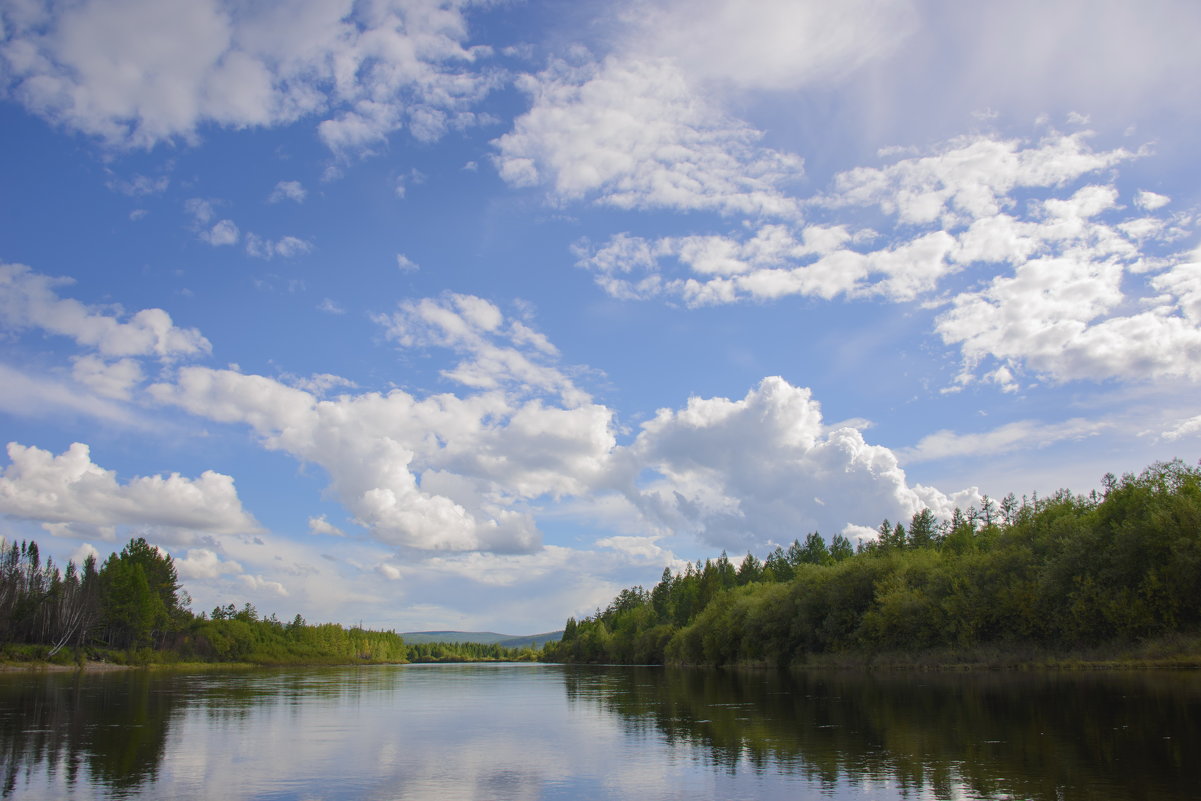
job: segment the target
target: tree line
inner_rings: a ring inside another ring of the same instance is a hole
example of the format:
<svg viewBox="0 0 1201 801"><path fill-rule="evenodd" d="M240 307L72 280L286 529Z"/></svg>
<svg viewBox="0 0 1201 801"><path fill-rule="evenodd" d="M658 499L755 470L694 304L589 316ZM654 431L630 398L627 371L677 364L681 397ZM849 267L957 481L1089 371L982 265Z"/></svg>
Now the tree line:
<svg viewBox="0 0 1201 801"><path fill-rule="evenodd" d="M1058 649L1098 647L1181 633L1201 635L1201 471L1177 460L1153 465L1139 475L1105 476L1102 491L1083 496L1062 490L1049 497L982 499L980 504L940 521L926 508L905 523L882 521L875 539L855 548L839 534L829 544L816 532L760 559L749 553L736 565L724 554L674 573L668 567L650 592L639 586L622 591L606 608L579 620L568 618L562 640L543 649L547 661L649 664L800 664L817 655L969 649L981 647Z"/></svg>
<svg viewBox="0 0 1201 801"><path fill-rule="evenodd" d="M378 631L329 623L310 625L298 614L290 622L260 615L252 604L217 606L209 613L192 614L189 594L182 589L172 557L141 538L134 539L98 567L94 556L86 558L81 569L70 561L62 572L50 557L43 561L37 542L0 543L0 653L20 657L62 658L64 651L81 659L93 656L140 662L203 661L267 664L378 662L513 661L534 659L533 649L515 649L471 643L439 643L408 645L393 631Z"/></svg>
<svg viewBox="0 0 1201 801"><path fill-rule="evenodd" d="M173 561L143 538L133 539L121 552L112 554L98 569L95 556L88 556L80 569L71 561L62 573L50 557L43 561L36 541L5 544L0 537L0 644L37 644L49 646L48 655L53 656L68 645L76 649L88 644L115 649L162 647L190 616L185 609L190 600L180 587Z"/></svg>

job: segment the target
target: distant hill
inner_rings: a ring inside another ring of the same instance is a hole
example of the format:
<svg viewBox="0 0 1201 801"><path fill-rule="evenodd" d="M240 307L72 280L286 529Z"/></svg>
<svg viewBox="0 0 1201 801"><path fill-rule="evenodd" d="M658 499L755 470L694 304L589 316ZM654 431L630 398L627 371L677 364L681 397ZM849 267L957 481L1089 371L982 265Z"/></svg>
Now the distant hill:
<svg viewBox="0 0 1201 801"><path fill-rule="evenodd" d="M559 631L528 635L512 635L489 632L436 631L404 632L400 635L407 644L418 644L439 642L446 643L457 643L468 642L498 645L509 648L527 647L532 645L537 648L547 642L560 640L563 632Z"/></svg>

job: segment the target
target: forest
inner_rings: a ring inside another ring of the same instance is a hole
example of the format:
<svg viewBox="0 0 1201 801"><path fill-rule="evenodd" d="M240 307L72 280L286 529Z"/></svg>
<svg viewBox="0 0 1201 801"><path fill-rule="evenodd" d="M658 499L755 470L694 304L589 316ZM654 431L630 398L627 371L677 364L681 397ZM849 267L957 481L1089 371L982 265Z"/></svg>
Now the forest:
<svg viewBox="0 0 1201 801"><path fill-rule="evenodd" d="M261 616L251 604L218 606L209 613L192 614L190 597L180 585L172 557L138 537L98 566L91 556L79 567L70 561L62 572L49 558L43 561L36 541L0 544L0 659L67 661L101 660L129 664L193 662L228 662L262 664L322 664L495 661L533 660L535 651L472 643L435 643L408 645L394 631L376 631L330 623L310 625L299 615L287 622Z"/></svg>
<svg viewBox="0 0 1201 801"><path fill-rule="evenodd" d="M675 573L668 568L650 592L639 586L624 590L603 610L579 620L568 618L562 640L544 647L543 660L586 663L748 665L869 664L880 655L937 654L954 662L958 654L1112 653L1140 642L1181 640L1197 665L1201 635L1201 471L1178 460L1153 465L1138 475L1104 476L1102 491L1083 496L1062 490L1049 497L982 499L980 504L940 521L926 508L915 513L907 523L882 521L876 538L854 547L839 534L828 543L816 532L760 559L749 553L736 565L725 554Z"/></svg>

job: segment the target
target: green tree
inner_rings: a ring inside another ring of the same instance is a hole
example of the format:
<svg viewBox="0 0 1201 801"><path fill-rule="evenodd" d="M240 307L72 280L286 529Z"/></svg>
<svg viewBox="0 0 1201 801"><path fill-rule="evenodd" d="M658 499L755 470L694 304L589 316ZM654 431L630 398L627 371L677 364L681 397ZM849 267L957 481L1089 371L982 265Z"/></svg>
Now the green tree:
<svg viewBox="0 0 1201 801"><path fill-rule="evenodd" d="M828 565L832 562L833 558L822 536L815 531L808 534L804 543L800 548L798 554L798 564Z"/></svg>
<svg viewBox="0 0 1201 801"><path fill-rule="evenodd" d="M762 578L763 568L762 564L752 553L748 552L738 568L736 576L736 585L741 586L760 581Z"/></svg>
<svg viewBox="0 0 1201 801"><path fill-rule="evenodd" d="M840 562L851 557L854 553L854 549L849 540L841 534L837 534L832 538L829 550L831 556L835 562Z"/></svg>
<svg viewBox="0 0 1201 801"><path fill-rule="evenodd" d="M166 619L166 612L158 595L153 592L142 565L136 562L124 560L114 553L106 561L101 571L103 623L109 645L118 648L139 648L152 646L156 622Z"/></svg>
<svg viewBox="0 0 1201 801"><path fill-rule="evenodd" d="M920 549L933 547L936 543L936 530L937 522L932 512L927 508L923 508L912 516L908 533L908 543L910 548Z"/></svg>

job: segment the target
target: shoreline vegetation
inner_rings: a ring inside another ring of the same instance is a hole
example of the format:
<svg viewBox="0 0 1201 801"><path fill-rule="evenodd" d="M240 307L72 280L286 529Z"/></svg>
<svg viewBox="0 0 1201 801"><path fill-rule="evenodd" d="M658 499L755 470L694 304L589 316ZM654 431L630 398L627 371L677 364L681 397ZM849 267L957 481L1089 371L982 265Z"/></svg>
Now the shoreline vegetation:
<svg viewBox="0 0 1201 801"><path fill-rule="evenodd" d="M286 623L273 616L262 617L252 604L217 606L209 613L194 614L189 608L191 599L181 587L172 557L141 538L136 538L100 565L90 556L79 569L72 562L61 572L51 559L42 560L37 542L0 543L0 665L15 667L33 665L98 670L100 665L160 667L219 664L286 665L328 665L506 661L533 661L538 653L532 648L512 648L493 643L461 642L407 643L394 631L379 631L330 623L308 624L299 614Z"/></svg>
<svg viewBox="0 0 1201 801"><path fill-rule="evenodd" d="M944 670L1019 668L1201 668L1201 470L1177 460L1153 465L1139 475L1104 476L1103 492L1077 496L1063 489L1049 497L990 499L940 522L927 508L916 512L907 524L882 521L876 538L854 547L840 534L828 543L817 531L760 559L748 553L737 566L724 554L674 573L668 568L650 592L639 586L624 590L604 609L579 620L568 618L561 641L544 646L542 659L554 662L798 668Z"/></svg>

